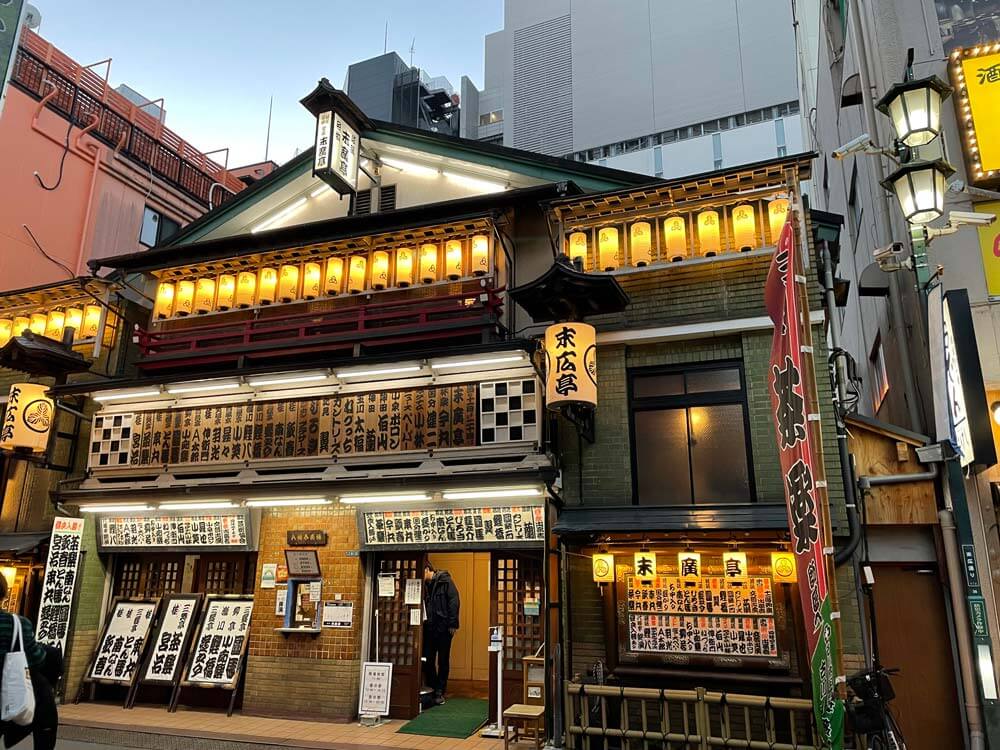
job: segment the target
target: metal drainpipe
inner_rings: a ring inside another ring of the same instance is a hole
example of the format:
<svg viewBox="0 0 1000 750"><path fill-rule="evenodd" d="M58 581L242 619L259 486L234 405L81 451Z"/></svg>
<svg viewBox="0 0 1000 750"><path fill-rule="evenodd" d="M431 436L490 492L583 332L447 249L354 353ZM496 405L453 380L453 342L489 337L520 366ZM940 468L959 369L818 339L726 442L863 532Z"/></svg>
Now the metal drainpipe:
<svg viewBox="0 0 1000 750"><path fill-rule="evenodd" d="M913 374L913 365L898 283L897 274L889 274L889 305L893 328L898 332L895 338L899 346L902 362L904 392L911 430L923 433L921 414L917 406L918 395ZM877 120L872 99L873 94L867 50L860 15L861 11L860 0L851 0L849 12L858 58L858 71L861 84L863 108L866 128L874 143L878 140ZM888 205L888 195L884 193L875 201L883 227L886 243L892 240L892 225ZM881 156L870 157L876 173L876 180L880 185L886 176Z"/></svg>

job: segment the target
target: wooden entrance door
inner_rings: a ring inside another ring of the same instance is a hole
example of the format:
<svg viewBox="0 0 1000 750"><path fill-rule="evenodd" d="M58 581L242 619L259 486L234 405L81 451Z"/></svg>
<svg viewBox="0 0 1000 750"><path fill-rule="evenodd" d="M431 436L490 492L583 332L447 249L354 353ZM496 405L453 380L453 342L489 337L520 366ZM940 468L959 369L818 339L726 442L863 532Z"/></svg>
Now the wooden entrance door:
<svg viewBox="0 0 1000 750"><path fill-rule="evenodd" d="M178 593L181 589L184 565L184 554L177 555L120 555L117 561L113 591L114 596L126 598L157 598L166 594Z"/></svg>
<svg viewBox="0 0 1000 750"><path fill-rule="evenodd" d="M949 747L961 747L963 742L954 664L952 657L951 642L946 616L944 594L936 570L930 566L877 565L875 569L875 611L881 662L887 667L899 667L900 673L891 679L897 696L890 705L910 750L936 750Z"/></svg>
<svg viewBox="0 0 1000 750"><path fill-rule="evenodd" d="M413 578L422 578L424 558L423 554L387 554L376 558L373 592L377 617L373 619L372 627L377 629L377 636L373 633L373 643L377 643L377 651L370 656L373 660L393 663L392 682L390 692L390 718L411 719L419 713L419 693L423 678L421 658L422 648L422 624L410 625L410 610L420 608L405 604L404 596L406 580ZM395 576L394 593L392 597L379 596L377 577L381 574Z"/></svg>
<svg viewBox="0 0 1000 750"><path fill-rule="evenodd" d="M526 656L533 656L540 648L544 641L543 576L541 554L523 553L494 552L492 557L491 584L492 601L491 612L491 624L500 624L503 629L503 694L504 708L523 701L522 659ZM495 716L496 671L495 662L491 668L491 716ZM539 604L539 615L526 615L525 610L525 600L537 600Z"/></svg>

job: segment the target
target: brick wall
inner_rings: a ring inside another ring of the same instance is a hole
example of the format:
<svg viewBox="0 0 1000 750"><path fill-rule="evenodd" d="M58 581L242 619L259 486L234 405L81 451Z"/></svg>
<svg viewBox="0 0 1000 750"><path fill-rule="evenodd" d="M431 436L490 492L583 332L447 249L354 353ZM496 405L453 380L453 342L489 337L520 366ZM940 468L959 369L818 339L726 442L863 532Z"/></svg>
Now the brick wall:
<svg viewBox="0 0 1000 750"><path fill-rule="evenodd" d="M261 519L259 552L255 588L255 607L251 630L243 706L246 713L304 716L346 721L352 718L356 710L360 669L361 630L364 606L364 576L359 557L347 557L347 552L359 549L355 511L350 507L332 506L316 508L281 508L264 510ZM317 548L322 575L323 600L334 600L336 594L354 604L354 626L349 629L325 629L317 636L302 634L284 635L274 630L283 625L283 617L275 615L275 598L284 588L260 589L261 565L269 563L283 564L287 530L324 529L328 535L328 545Z"/></svg>

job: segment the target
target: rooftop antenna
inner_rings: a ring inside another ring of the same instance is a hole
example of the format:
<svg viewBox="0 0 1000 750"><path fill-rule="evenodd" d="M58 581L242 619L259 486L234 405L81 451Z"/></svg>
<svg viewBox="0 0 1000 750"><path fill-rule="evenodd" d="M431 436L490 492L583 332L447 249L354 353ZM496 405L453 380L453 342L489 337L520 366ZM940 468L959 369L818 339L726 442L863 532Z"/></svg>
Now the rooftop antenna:
<svg viewBox="0 0 1000 750"><path fill-rule="evenodd" d="M410 55L410 59L409 63L412 68L413 64L413 56L416 50L415 47L415 37L411 40L411 45L409 51Z"/></svg>
<svg viewBox="0 0 1000 750"><path fill-rule="evenodd" d="M387 54L387 41L389 21L388 22L388 18L385 23L384 39L383 54Z"/></svg>
<svg viewBox="0 0 1000 750"><path fill-rule="evenodd" d="M265 147L264 162L268 161L269 157L269 142L272 118L273 98L272 94L269 99L269 107L266 134Z"/></svg>

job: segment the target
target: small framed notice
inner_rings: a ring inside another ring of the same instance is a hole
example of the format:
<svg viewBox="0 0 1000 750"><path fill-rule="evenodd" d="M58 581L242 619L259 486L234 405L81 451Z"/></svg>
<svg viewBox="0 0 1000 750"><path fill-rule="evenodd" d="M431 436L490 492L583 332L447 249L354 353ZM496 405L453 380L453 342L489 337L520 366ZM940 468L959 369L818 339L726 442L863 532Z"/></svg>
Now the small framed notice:
<svg viewBox="0 0 1000 750"><path fill-rule="evenodd" d="M321 577L321 573L317 551L312 549L287 549L284 551L288 572L288 576L292 578L317 578Z"/></svg>
<svg viewBox="0 0 1000 750"><path fill-rule="evenodd" d="M362 669L361 689L359 697L359 715L384 716L389 714L390 693L393 663L363 662Z"/></svg>
<svg viewBox="0 0 1000 750"><path fill-rule="evenodd" d="M322 611L322 628L351 628L353 624L353 603L340 601L324 601Z"/></svg>
<svg viewBox="0 0 1000 750"><path fill-rule="evenodd" d="M420 578L411 578L406 580L404 595L404 603L407 605L417 605L421 604L422 582Z"/></svg>

